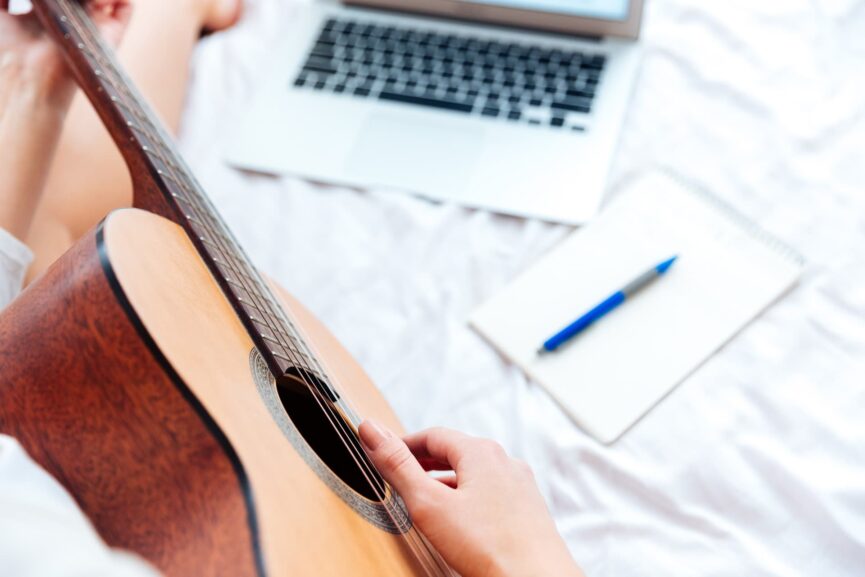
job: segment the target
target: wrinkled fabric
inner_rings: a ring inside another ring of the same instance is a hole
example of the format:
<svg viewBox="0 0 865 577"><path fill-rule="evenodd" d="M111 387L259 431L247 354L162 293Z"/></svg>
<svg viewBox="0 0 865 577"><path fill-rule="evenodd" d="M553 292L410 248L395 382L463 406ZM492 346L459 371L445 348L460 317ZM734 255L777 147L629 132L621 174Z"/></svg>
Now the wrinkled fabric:
<svg viewBox="0 0 865 577"><path fill-rule="evenodd" d="M108 548L82 513L71 496L26 454L16 440L0 434L0 566L3 577L156 577L156 573L140 559L129 553Z"/></svg>
<svg viewBox="0 0 865 577"><path fill-rule="evenodd" d="M297 179L257 176L229 169L223 161L232 125L240 121L257 84L279 71L281 28L294 15L297 4L278 0L254 0L239 28L206 39L198 50L181 140L195 170L256 263L319 315L371 375L410 430L439 424L494 438L533 467L556 520L574 554L591 576L782 575L861 576L865 557L865 203L865 1L827 0L778 2L649 0L645 16L643 65L609 180L609 198L624 192L636 176L662 166L707 188L798 249L809 263L801 283L712 358L612 447L600 446L569 421L553 402L466 326L467 314L569 233L571 228L434 203L396 193L315 186Z"/></svg>

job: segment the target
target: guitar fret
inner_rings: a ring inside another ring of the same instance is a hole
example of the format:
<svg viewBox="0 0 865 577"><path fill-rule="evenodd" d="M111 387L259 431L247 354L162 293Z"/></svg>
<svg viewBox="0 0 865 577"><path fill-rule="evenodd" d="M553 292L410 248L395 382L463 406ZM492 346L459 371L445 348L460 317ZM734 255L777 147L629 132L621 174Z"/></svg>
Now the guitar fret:
<svg viewBox="0 0 865 577"><path fill-rule="evenodd" d="M266 334L260 332L259 334L260 334L263 339L275 344L278 346L282 347L282 342Z"/></svg>
<svg viewBox="0 0 865 577"><path fill-rule="evenodd" d="M274 331L272 327L264 326L258 322L257 326L259 333L268 338L273 339L281 343L284 347L293 352L298 353L300 352L293 346L294 342L293 339L283 332L278 330Z"/></svg>
<svg viewBox="0 0 865 577"><path fill-rule="evenodd" d="M297 338L289 336L282 330L278 331L278 336L282 339L281 341L273 335L264 332L260 323L256 323L259 333L262 337L272 341L277 340L282 347L284 351L288 351L298 359L302 359L305 365L304 368L311 369L311 365L310 360L314 360L306 353L297 346L299 342ZM273 333L269 326L266 330Z"/></svg>
<svg viewBox="0 0 865 577"><path fill-rule="evenodd" d="M126 123L127 128L131 129L132 135L139 143L151 143L150 134L139 124L127 118ZM124 103L124 109L126 106Z"/></svg>
<svg viewBox="0 0 865 577"><path fill-rule="evenodd" d="M203 235L199 235L197 238L202 242L207 245L217 250L221 249L216 243ZM226 278L227 282L232 282L231 279ZM231 283L237 286L242 286L235 283Z"/></svg>
<svg viewBox="0 0 865 577"><path fill-rule="evenodd" d="M268 331L269 336L280 337L285 341L289 341L292 339L288 335L277 326L277 330L275 332L272 327L268 325L260 319L256 318L251 320L254 321L259 332L264 331Z"/></svg>
<svg viewBox="0 0 865 577"><path fill-rule="evenodd" d="M295 361L284 354L272 349L269 351L276 357L286 361L293 364L294 365Z"/></svg>
<svg viewBox="0 0 865 577"><path fill-rule="evenodd" d="M237 287L244 287L239 282L232 278L227 275L224 275L227 282Z"/></svg>
<svg viewBox="0 0 865 577"><path fill-rule="evenodd" d="M238 301L243 302L255 302L253 295L250 294L245 287L241 285L237 285L237 287L233 291Z"/></svg>
<svg viewBox="0 0 865 577"><path fill-rule="evenodd" d="M247 313L258 313L259 317L257 318L262 318L262 315L266 315L266 312L261 310L250 302L245 301L238 299L241 304L241 306L245 309Z"/></svg>
<svg viewBox="0 0 865 577"><path fill-rule="evenodd" d="M239 266L235 272L240 276L241 276L246 280L254 284L258 284L258 279L255 278L246 271Z"/></svg>
<svg viewBox="0 0 865 577"><path fill-rule="evenodd" d="M115 106L115 108L118 113L127 127L132 127L136 125L132 120L140 121L140 119L132 108L128 104L115 94L112 94L113 88L112 86L103 81L100 85L100 90L108 95L109 99ZM143 137L143 133L134 134L134 138L139 139Z"/></svg>

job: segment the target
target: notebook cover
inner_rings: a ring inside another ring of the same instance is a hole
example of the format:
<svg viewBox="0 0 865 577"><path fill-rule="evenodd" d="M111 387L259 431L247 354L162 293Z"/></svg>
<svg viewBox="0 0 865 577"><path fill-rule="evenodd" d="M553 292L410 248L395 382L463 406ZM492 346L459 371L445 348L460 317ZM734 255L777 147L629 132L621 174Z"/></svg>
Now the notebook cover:
<svg viewBox="0 0 865 577"><path fill-rule="evenodd" d="M659 171L638 179L591 224L575 232L540 261L472 314L470 324L506 357L521 367L530 378L545 388L575 422L603 443L613 442L762 311L795 284L804 263L800 255L712 196ZM668 273L552 354L540 357L535 353L542 342L644 271L674 254L680 257Z"/></svg>

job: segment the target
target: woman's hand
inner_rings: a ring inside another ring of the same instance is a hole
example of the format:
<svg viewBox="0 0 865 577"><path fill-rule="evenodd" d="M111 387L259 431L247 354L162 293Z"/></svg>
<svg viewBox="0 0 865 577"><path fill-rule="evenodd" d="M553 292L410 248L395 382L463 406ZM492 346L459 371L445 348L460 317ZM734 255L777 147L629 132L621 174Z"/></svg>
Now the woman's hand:
<svg viewBox="0 0 865 577"><path fill-rule="evenodd" d="M0 0L0 68L15 75L21 86L47 99L50 104L61 107L67 107L75 88L74 81L67 69L61 52L43 30L35 15L31 12L23 15L8 14L9 0ZM116 45L120 40L126 28L131 12L130 0L91 0L87 2L88 12L105 39L112 45Z"/></svg>
<svg viewBox="0 0 865 577"><path fill-rule="evenodd" d="M374 464L403 498L415 524L451 566L464 577L526 577L537 576L578 577L582 574L570 555L550 516L530 469L525 463L509 458L499 444L446 429L431 429L401 439L377 423L367 421L360 426L360 435ZM441 479L435 479L426 473L430 470L455 472Z"/></svg>

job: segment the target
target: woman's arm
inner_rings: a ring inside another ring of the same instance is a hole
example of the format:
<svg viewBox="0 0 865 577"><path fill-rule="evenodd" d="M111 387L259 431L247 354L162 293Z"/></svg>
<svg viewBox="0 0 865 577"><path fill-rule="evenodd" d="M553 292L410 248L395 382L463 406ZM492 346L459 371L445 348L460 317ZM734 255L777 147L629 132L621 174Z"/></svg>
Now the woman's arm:
<svg viewBox="0 0 865 577"><path fill-rule="evenodd" d="M67 107L39 82L35 82L22 71L23 60L14 54L0 52L0 129L0 174L4 175L0 182L0 227L8 231L20 240L26 237L44 188L49 166L57 144Z"/></svg>
<svg viewBox="0 0 865 577"><path fill-rule="evenodd" d="M45 83L36 81L25 69L26 63L20 50L13 50L3 47L0 51L0 176L0 239L0 311L20 292L26 271L32 260L32 254L22 242L26 237L44 188L49 163L54 152L66 109ZM8 27L8 15L0 13L0 38L7 39Z"/></svg>

